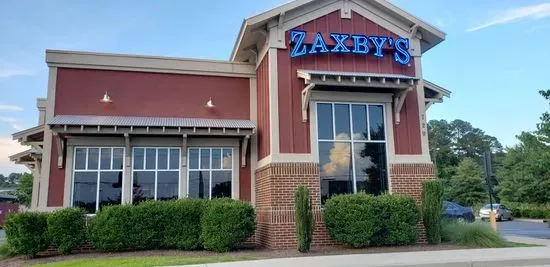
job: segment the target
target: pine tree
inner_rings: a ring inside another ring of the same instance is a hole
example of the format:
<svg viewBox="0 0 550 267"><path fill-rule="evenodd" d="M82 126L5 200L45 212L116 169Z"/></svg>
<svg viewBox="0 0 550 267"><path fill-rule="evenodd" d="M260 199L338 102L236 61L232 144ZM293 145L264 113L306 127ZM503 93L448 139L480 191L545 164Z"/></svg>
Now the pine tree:
<svg viewBox="0 0 550 267"><path fill-rule="evenodd" d="M486 188L486 183L483 177L483 170L479 164L473 159L469 158L464 158L459 164L457 168L456 173L451 179L450 183L449 196L451 200L465 206L472 206L486 201L488 194Z"/></svg>

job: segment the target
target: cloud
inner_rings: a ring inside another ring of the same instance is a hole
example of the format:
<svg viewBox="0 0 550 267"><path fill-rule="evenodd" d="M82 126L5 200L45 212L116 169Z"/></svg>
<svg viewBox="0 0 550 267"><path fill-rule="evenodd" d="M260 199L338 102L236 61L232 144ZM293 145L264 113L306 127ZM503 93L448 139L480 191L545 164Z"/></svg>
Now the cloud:
<svg viewBox="0 0 550 267"><path fill-rule="evenodd" d="M2 122L10 124L12 128L18 131L22 130L25 128L19 124L17 119L12 117L0 117L0 122Z"/></svg>
<svg viewBox="0 0 550 267"><path fill-rule="evenodd" d="M23 108L19 106L15 105L4 105L0 104L0 111L23 111Z"/></svg>
<svg viewBox="0 0 550 267"><path fill-rule="evenodd" d="M30 172L27 168L21 165L17 165L9 160L9 156L13 155L26 150L28 148L21 146L18 142L7 137L0 137L0 174L7 175L13 172Z"/></svg>
<svg viewBox="0 0 550 267"><path fill-rule="evenodd" d="M524 19L539 19L544 18L550 16L550 3L541 3L543 4L532 5L509 9L505 10L494 17L488 21L480 25L467 29L467 32L472 32L480 30L488 27L515 22Z"/></svg>
<svg viewBox="0 0 550 267"><path fill-rule="evenodd" d="M445 22L440 18L436 18L435 21L436 26L441 28L444 27L445 27Z"/></svg>
<svg viewBox="0 0 550 267"><path fill-rule="evenodd" d="M17 119L16 119L12 117L0 117L0 121L5 122L7 122L12 123L17 122Z"/></svg>
<svg viewBox="0 0 550 267"><path fill-rule="evenodd" d="M30 75L33 73L29 70L25 69L16 67L12 67L0 66L0 78L9 78L15 76Z"/></svg>

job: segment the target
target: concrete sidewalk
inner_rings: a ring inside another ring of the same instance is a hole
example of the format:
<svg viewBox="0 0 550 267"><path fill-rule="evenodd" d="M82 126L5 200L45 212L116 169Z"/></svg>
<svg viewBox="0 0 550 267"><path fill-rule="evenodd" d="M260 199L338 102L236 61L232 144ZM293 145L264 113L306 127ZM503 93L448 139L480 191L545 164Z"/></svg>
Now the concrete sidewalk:
<svg viewBox="0 0 550 267"><path fill-rule="evenodd" d="M459 267L467 267L520 266L550 266L550 247L528 247L512 248L490 249L476 249L433 251L395 253L363 254L311 257L289 258L250 261L227 263L206 264L198 265L189 265L185 267L297 267L357 267L361 266L384 267L400 267L404 266L421 267L434 267L438 266Z"/></svg>

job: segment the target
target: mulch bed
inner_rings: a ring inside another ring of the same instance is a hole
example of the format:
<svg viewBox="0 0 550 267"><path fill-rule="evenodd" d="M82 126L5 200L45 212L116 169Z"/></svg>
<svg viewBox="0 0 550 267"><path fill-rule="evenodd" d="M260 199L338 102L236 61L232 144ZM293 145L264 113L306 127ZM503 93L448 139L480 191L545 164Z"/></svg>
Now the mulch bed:
<svg viewBox="0 0 550 267"><path fill-rule="evenodd" d="M227 253L222 254L205 251L190 251L168 250L156 250L107 253L97 253L97 252L48 257L41 257L30 259L23 257L16 257L0 261L0 266L12 267L16 267L28 265L61 261L76 259L91 258L124 257L147 256L170 256L195 257L219 255L240 256L250 256L259 259L320 256L333 255L360 254L379 253L409 252L422 251L433 251L444 250L463 249L465 248L453 245L443 244L441 245L423 245L390 247L375 247L360 249L354 249L342 247L324 247L314 248L308 253L300 253L295 249L277 250L250 248L245 248Z"/></svg>

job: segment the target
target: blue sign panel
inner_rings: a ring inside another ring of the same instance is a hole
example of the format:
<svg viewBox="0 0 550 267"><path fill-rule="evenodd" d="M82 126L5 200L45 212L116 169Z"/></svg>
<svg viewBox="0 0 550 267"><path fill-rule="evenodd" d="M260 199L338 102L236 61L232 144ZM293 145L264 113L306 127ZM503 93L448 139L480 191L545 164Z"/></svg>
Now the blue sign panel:
<svg viewBox="0 0 550 267"><path fill-rule="evenodd" d="M394 40L392 37L384 36L378 36L354 35L338 33L331 33L330 37L336 44L329 49L325 40L326 40L320 32L316 33L313 41L310 45L305 43L307 32L293 29L290 33L290 43L293 45L290 56L293 58L303 56L308 54L331 53L347 53L362 54L366 55L370 53L375 56L380 58L384 57L383 50L384 46L394 47L393 57L395 61L403 65L407 65L411 61L411 56L408 50L410 44L408 38L398 38ZM349 39L353 41L353 47L348 47L345 42Z"/></svg>

